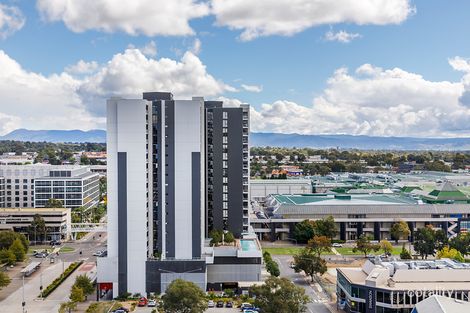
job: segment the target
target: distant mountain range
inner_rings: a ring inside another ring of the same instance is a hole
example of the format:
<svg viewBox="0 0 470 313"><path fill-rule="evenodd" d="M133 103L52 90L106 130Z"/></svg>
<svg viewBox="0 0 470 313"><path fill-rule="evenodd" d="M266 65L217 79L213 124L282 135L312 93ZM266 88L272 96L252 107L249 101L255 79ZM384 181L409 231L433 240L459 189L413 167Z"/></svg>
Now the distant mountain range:
<svg viewBox="0 0 470 313"><path fill-rule="evenodd" d="M3 136L0 136L0 140L30 141L33 142L51 142L55 143L66 142L78 143L89 142L95 142L102 143L106 142L106 130L92 130L88 131L76 130L37 130L17 129Z"/></svg>
<svg viewBox="0 0 470 313"><path fill-rule="evenodd" d="M364 136L340 135L311 135L268 133L251 133L250 142L250 146L294 147L327 148L357 149L370 150L470 150L470 138L427 138L405 137L386 137ZM36 130L18 129L6 135L0 136L0 140L32 141L37 142L52 142L56 143L61 142L98 142L102 143L106 142L106 130L92 130L88 131L76 130Z"/></svg>

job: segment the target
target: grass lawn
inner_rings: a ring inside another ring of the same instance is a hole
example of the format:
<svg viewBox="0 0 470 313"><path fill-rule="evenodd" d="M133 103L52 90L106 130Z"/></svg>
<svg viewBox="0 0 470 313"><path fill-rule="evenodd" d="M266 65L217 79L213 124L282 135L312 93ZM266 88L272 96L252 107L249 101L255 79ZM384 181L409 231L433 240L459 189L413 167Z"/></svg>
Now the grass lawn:
<svg viewBox="0 0 470 313"><path fill-rule="evenodd" d="M355 252L353 252L353 248L351 247L343 247L339 248L334 248L338 251L337 252L343 255L363 255L363 253L359 251ZM400 246L398 247L393 247L392 255L399 255L401 251L402 247ZM376 252L374 251L370 252L370 254L373 254L378 255L383 254L383 250L380 250Z"/></svg>
<svg viewBox="0 0 470 313"><path fill-rule="evenodd" d="M34 251L42 251L47 250L48 252L52 251L51 246L49 245L33 245L35 246L30 246L27 253L29 254L33 254Z"/></svg>
<svg viewBox="0 0 470 313"><path fill-rule="evenodd" d="M300 247L290 247L286 248L278 247L275 247L271 248L263 248L263 251L266 251L273 255L293 255L299 252L302 248Z"/></svg>
<svg viewBox="0 0 470 313"><path fill-rule="evenodd" d="M60 248L59 252L64 253L69 253L75 251L75 249L71 247L67 246L64 246Z"/></svg>

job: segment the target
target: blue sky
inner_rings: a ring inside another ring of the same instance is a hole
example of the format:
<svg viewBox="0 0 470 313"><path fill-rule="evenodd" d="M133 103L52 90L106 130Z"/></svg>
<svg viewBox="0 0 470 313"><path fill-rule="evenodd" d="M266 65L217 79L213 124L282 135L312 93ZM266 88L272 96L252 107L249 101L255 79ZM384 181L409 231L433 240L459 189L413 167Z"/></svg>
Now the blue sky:
<svg viewBox="0 0 470 313"><path fill-rule="evenodd" d="M147 10L123 7L121 0L83 0L71 5L51 0L0 0L0 49L4 55L0 59L0 65L7 70L0 77L0 95L4 100L0 105L0 134L19 127L35 129L105 128L104 105L106 97L118 94L129 97L138 97L143 88L163 88L174 92L177 97L200 95L210 99L221 98L233 105L243 102L252 104L253 130L304 134L335 133L362 134L384 136L397 135L442 137L470 135L470 115L468 99L470 92L470 41L465 39L470 29L470 1L404 0L360 1L340 0L324 5L322 0L260 0L255 8L249 0L216 0L205 2L186 0L175 1L160 15L162 1L135 0L136 4L155 6ZM80 70L71 68L81 60L92 65ZM68 112L76 117L71 122Z"/></svg>

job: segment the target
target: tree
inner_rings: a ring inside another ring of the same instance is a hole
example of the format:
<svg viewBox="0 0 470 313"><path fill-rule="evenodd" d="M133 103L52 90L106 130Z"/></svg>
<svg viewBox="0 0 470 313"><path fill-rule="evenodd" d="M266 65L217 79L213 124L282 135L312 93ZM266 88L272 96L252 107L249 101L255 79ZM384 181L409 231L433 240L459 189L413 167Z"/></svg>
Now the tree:
<svg viewBox="0 0 470 313"><path fill-rule="evenodd" d="M46 208L63 208L63 201L56 199L52 198L48 200L45 205Z"/></svg>
<svg viewBox="0 0 470 313"><path fill-rule="evenodd" d="M17 233L13 231L0 231L0 249L9 249L15 240L16 239L20 239L25 251L27 251L29 246L29 242L23 234Z"/></svg>
<svg viewBox="0 0 470 313"><path fill-rule="evenodd" d="M381 240L379 244L380 244L381 249L383 250L385 254L389 255L391 254L393 250L393 246L392 245L389 241L384 239L385 240Z"/></svg>
<svg viewBox="0 0 470 313"><path fill-rule="evenodd" d="M309 239L308 243L307 247L313 251L317 257L320 257L322 253L326 253L331 252L331 239L325 236L315 236L310 240Z"/></svg>
<svg viewBox="0 0 470 313"><path fill-rule="evenodd" d="M363 253L364 253L364 257L368 257L366 256L372 251L379 251L380 249L380 245L371 243L370 238L363 234L355 241L356 246L353 248L353 252L359 251Z"/></svg>
<svg viewBox="0 0 470 313"><path fill-rule="evenodd" d="M204 312L207 306L205 299L205 294L197 285L192 282L187 281L180 279L176 279L169 285L164 296L162 297L164 310L169 313L200 313Z"/></svg>
<svg viewBox="0 0 470 313"><path fill-rule="evenodd" d="M11 280L6 273L2 272L0 272L0 290L4 287L8 286L10 284Z"/></svg>
<svg viewBox="0 0 470 313"><path fill-rule="evenodd" d="M37 239L42 237L44 241L45 240L47 236L47 229L46 227L44 218L38 214L34 214L33 220L29 228L29 234L30 238L33 238L36 244Z"/></svg>
<svg viewBox="0 0 470 313"><path fill-rule="evenodd" d="M335 222L333 217L331 215L327 217L316 221L315 220L314 227L314 231L315 235L319 236L323 236L327 237L331 240L332 239L337 235L338 231L337 231Z"/></svg>
<svg viewBox="0 0 470 313"><path fill-rule="evenodd" d="M227 243L233 243L235 240L235 238L233 234L229 231L228 232L224 234L224 242Z"/></svg>
<svg viewBox="0 0 470 313"><path fill-rule="evenodd" d="M59 313L62 313L69 312L76 309L77 305L76 302L70 301L69 302L63 303L61 305L59 309Z"/></svg>
<svg viewBox="0 0 470 313"><path fill-rule="evenodd" d="M403 244L402 249L400 253L400 258L403 260L408 260L412 259L412 257L410 253L405 247Z"/></svg>
<svg viewBox="0 0 470 313"><path fill-rule="evenodd" d="M314 226L315 222L307 220L305 220L301 222L296 224L294 228L293 235L294 239L296 239L298 243L307 243L310 239L314 237Z"/></svg>
<svg viewBox="0 0 470 313"><path fill-rule="evenodd" d="M391 235L397 242L399 241L397 240L409 238L407 237L410 236L411 232L409 228L407 223L402 220L393 224L390 230Z"/></svg>
<svg viewBox="0 0 470 313"><path fill-rule="evenodd" d="M318 274L323 275L327 270L326 261L317 255L317 253L310 248L306 247L306 248L302 249L298 254L294 255L294 259L295 265L294 270L297 272L303 271L306 275L310 276L312 283L315 275Z"/></svg>
<svg viewBox="0 0 470 313"><path fill-rule="evenodd" d="M84 295L88 295L92 294L95 290L95 289L91 280L85 275L78 275L75 280L75 281L74 285L82 289L84 294Z"/></svg>
<svg viewBox="0 0 470 313"><path fill-rule="evenodd" d="M7 249L3 249L1 250L0 251L0 264L14 265L16 262L16 257L14 253L11 250Z"/></svg>
<svg viewBox="0 0 470 313"><path fill-rule="evenodd" d="M210 246L218 246L219 243L222 242L222 231L214 229L209 233L209 237L211 238L210 244L212 245Z"/></svg>
<svg viewBox="0 0 470 313"><path fill-rule="evenodd" d="M462 255L466 255L470 253L470 234L468 233L459 233L459 234L450 240L449 243L450 248L453 248L460 252Z"/></svg>
<svg viewBox="0 0 470 313"><path fill-rule="evenodd" d="M278 264L273 260L268 260L266 263L266 269L268 273L272 276L278 277L280 274L280 270Z"/></svg>
<svg viewBox="0 0 470 313"><path fill-rule="evenodd" d="M415 251L420 255L422 259L427 259L428 255L435 255L437 245L435 239L436 241L435 231L430 226L426 226L428 227L421 228L417 230L413 244Z"/></svg>
<svg viewBox="0 0 470 313"><path fill-rule="evenodd" d="M25 251L23 246L19 238L16 238L10 247L9 249L15 256L16 261L18 262L22 262L25 258L26 251Z"/></svg>
<svg viewBox="0 0 470 313"><path fill-rule="evenodd" d="M85 297L83 289L82 289L76 285L73 285L71 289L71 292L69 297L71 301L76 303L79 302L83 302L85 301Z"/></svg>
<svg viewBox="0 0 470 313"><path fill-rule="evenodd" d="M270 277L266 280L264 285L253 287L249 290L255 297L254 305L260 308L263 313L289 313L293 312L298 313L306 312L306 305L309 301L308 297L305 293L305 289L296 285L287 279L283 278Z"/></svg>
<svg viewBox="0 0 470 313"><path fill-rule="evenodd" d="M437 252L437 254L436 258L439 259L443 258L447 258L460 262L464 262L465 260L461 253L457 250L448 246L446 246Z"/></svg>

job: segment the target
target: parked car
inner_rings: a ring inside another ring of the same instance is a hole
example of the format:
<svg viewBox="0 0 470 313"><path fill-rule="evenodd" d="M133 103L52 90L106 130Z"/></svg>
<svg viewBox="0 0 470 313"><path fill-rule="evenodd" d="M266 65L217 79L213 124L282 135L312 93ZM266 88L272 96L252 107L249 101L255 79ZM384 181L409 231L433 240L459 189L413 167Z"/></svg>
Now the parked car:
<svg viewBox="0 0 470 313"><path fill-rule="evenodd" d="M147 301L149 302L148 303L147 306L150 307L156 307L157 303L156 305L156 300L152 299L151 299Z"/></svg>
<svg viewBox="0 0 470 313"><path fill-rule="evenodd" d="M209 300L208 303L208 308L214 308L215 306L215 304L213 300Z"/></svg>
<svg viewBox="0 0 470 313"><path fill-rule="evenodd" d="M332 247L342 247L343 245L339 243L334 243L333 242Z"/></svg>
<svg viewBox="0 0 470 313"><path fill-rule="evenodd" d="M99 250L95 252L94 251L93 256L100 256L103 252L100 250Z"/></svg>
<svg viewBox="0 0 470 313"><path fill-rule="evenodd" d="M113 313L128 313L129 311L129 309L122 307L119 308L113 311Z"/></svg>
<svg viewBox="0 0 470 313"><path fill-rule="evenodd" d="M147 306L148 302L147 298L143 297L142 297L139 299L138 306L141 307Z"/></svg>
<svg viewBox="0 0 470 313"><path fill-rule="evenodd" d="M224 301L217 301L216 307L221 308L225 307L224 306Z"/></svg>
<svg viewBox="0 0 470 313"><path fill-rule="evenodd" d="M51 246L56 246L61 245L61 241L57 240L52 240L50 243Z"/></svg>
<svg viewBox="0 0 470 313"><path fill-rule="evenodd" d="M47 252L38 252L34 254L34 257L39 258L46 258L48 256Z"/></svg>
<svg viewBox="0 0 470 313"><path fill-rule="evenodd" d="M247 309L251 309L253 308L252 304L248 303L242 303L240 306L242 312L246 311L244 310Z"/></svg>
<svg viewBox="0 0 470 313"><path fill-rule="evenodd" d="M232 301L228 301L225 306L227 308L233 308L233 302Z"/></svg>

